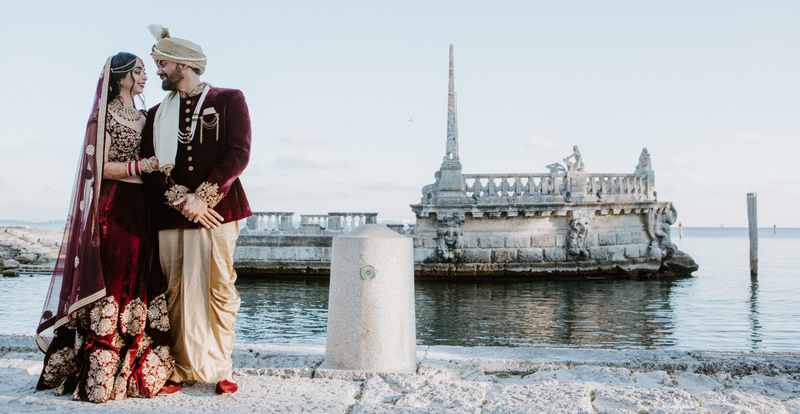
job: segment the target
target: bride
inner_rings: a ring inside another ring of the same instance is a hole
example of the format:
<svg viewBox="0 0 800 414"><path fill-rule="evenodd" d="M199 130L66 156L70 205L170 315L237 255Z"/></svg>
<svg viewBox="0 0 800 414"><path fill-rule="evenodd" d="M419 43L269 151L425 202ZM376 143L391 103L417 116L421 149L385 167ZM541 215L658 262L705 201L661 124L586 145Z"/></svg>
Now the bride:
<svg viewBox="0 0 800 414"><path fill-rule="evenodd" d="M37 390L54 388L57 395L72 393L73 399L99 403L128 396L154 397L163 386L173 366L169 348L169 324L164 293L165 286L157 255L157 239L150 225L150 212L140 176L159 168L156 157L139 159L141 135L145 122L145 113L134 108L133 98L142 93L147 79L142 60L132 54L121 52L107 60L98 84L80 158L63 240L36 336L37 343L45 354L44 367L37 385ZM52 327L52 337L46 335Z"/></svg>

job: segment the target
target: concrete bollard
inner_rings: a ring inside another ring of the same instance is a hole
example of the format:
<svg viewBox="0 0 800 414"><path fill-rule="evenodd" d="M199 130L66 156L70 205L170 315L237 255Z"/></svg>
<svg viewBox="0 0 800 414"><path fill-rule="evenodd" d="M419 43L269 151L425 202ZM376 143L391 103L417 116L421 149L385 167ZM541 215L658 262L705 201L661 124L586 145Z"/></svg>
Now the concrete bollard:
<svg viewBox="0 0 800 414"><path fill-rule="evenodd" d="M315 372L315 377L347 379L366 378L373 375L393 373L414 373L416 369L416 353L413 244L411 238L399 234L380 224L366 224L344 235L333 238L332 244L330 288L325 361Z"/></svg>

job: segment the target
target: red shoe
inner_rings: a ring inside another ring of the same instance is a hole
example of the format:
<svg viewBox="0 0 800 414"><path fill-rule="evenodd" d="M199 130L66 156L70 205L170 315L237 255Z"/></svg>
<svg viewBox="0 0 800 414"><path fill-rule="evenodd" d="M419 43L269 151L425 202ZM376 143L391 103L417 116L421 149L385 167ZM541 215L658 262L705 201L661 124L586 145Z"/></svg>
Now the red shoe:
<svg viewBox="0 0 800 414"><path fill-rule="evenodd" d="M238 386L235 382L224 380L220 382L216 385L215 393L220 395L227 394L232 394L238 392Z"/></svg>
<svg viewBox="0 0 800 414"><path fill-rule="evenodd" d="M170 395L176 393L181 390L182 383L169 380L167 380L165 384L158 393L158 395Z"/></svg>

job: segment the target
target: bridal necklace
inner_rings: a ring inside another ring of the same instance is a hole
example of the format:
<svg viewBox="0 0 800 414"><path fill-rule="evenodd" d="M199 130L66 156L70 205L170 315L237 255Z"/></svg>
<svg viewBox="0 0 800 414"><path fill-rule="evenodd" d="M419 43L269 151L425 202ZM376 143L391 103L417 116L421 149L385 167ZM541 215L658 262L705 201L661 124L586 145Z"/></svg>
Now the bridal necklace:
<svg viewBox="0 0 800 414"><path fill-rule="evenodd" d="M122 103L118 98L111 101L108 106L112 110L124 119L128 121L133 122L140 120L142 115L140 111L136 110L133 106L127 106Z"/></svg>

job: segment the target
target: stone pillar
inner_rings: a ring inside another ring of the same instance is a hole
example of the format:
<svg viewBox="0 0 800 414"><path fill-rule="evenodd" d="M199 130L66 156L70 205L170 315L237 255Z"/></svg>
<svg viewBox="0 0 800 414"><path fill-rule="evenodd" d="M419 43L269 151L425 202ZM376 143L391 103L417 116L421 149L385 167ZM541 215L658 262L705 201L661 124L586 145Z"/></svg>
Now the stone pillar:
<svg viewBox="0 0 800 414"><path fill-rule="evenodd" d="M280 223L279 228L280 232L284 233L288 233L294 231L293 224L293 220L294 212L288 212L286 213L280 213Z"/></svg>
<svg viewBox="0 0 800 414"><path fill-rule="evenodd" d="M253 215L247 218L244 228L249 232L256 232L260 230L260 225L261 213L253 213Z"/></svg>
<svg viewBox="0 0 800 414"><path fill-rule="evenodd" d="M749 230L750 252L750 263L751 275L758 275L758 239L757 216L757 197L756 193L747 193L747 206Z"/></svg>
<svg viewBox="0 0 800 414"><path fill-rule="evenodd" d="M328 223L327 230L334 232L340 232L343 227L343 215L340 213L328 213L329 218L328 219Z"/></svg>
<svg viewBox="0 0 800 414"><path fill-rule="evenodd" d="M416 369L416 348L414 294L414 268L412 239L397 233L382 225L368 224L344 235L333 238L332 247L328 321L327 328L326 361L315 371L315 377L348 379L361 378L388 373L414 373Z"/></svg>

